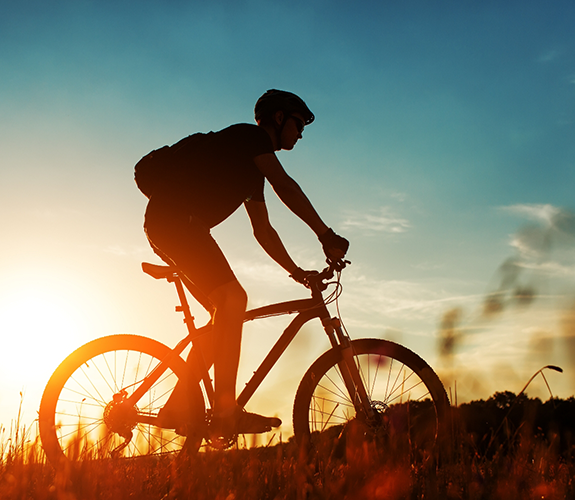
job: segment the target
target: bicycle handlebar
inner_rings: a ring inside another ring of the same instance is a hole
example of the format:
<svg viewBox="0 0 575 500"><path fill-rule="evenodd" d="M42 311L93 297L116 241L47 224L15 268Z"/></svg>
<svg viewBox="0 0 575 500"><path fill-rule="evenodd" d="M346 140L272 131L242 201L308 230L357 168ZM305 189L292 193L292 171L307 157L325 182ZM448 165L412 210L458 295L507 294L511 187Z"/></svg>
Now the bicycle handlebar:
<svg viewBox="0 0 575 500"><path fill-rule="evenodd" d="M328 267L324 268L321 272L307 276L307 280L309 287L312 291L317 291L321 292L325 290L328 285L325 281L333 278L335 272L340 272L349 264L352 262L345 260L327 260Z"/></svg>

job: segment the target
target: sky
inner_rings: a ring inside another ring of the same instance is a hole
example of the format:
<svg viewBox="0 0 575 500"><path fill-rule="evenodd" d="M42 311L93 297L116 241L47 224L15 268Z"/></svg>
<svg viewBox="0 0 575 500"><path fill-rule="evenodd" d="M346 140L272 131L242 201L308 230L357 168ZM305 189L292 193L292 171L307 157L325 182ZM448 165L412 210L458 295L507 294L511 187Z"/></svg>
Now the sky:
<svg viewBox="0 0 575 500"><path fill-rule="evenodd" d="M0 365L0 424L9 430L22 410L20 423L33 427L42 391L52 371L69 352L93 338L116 333L138 333L174 346L185 333L181 318L174 313L175 291L141 272L141 261L159 263L141 231L146 200L133 183L133 166L145 153L195 132L217 130L238 122L252 123L256 98L271 87L300 94L317 117L293 151L277 154L287 171L298 181L326 223L351 241L338 311L352 337L388 338L402 343L425 358L440 375L454 403L488 397L496 391L520 391L534 373L550 364L563 367L562 374L545 369L528 387L528 395L570 397L575 391L575 30L575 4L569 0L346 2L337 0L275 1L36 1L0 2L0 327L3 356ZM212 231L250 297L250 306L305 297L306 292L270 261L254 241L244 209ZM281 415L289 435L290 410L297 384L310 363L328 347L320 325L308 325L277 366L247 409ZM271 221L301 268L322 268L322 250L313 233L281 204L268 186L266 192ZM284 318L246 326L239 380L245 380L287 323ZM207 318L195 308L198 325Z"/></svg>

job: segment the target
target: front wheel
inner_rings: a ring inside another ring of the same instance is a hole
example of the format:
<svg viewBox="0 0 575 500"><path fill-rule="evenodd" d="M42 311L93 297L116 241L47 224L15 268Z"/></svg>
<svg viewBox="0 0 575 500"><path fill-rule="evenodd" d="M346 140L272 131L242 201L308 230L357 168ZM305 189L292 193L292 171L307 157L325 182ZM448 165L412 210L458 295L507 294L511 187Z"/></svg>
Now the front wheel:
<svg viewBox="0 0 575 500"><path fill-rule="evenodd" d="M173 455L184 449L199 446L199 442L186 442L186 438L169 429L164 429L155 425L158 410L164 406L178 380L186 377L186 366L183 360L163 344L152 339L133 335L115 335L97 339L77 349L62 362L49 380L42 397L39 413L39 432L46 455L53 465L58 466L68 462L115 457L132 458L147 456ZM145 382L147 376L165 359L165 370L134 405L125 404L127 398ZM190 398L201 403L194 411L203 421L204 415L203 399L199 385L189 384Z"/></svg>
<svg viewBox="0 0 575 500"><path fill-rule="evenodd" d="M446 435L449 406L449 401L441 381L426 362L407 348L390 341L375 339L359 339L351 342L353 357L368 396L371 415L353 405L356 396L351 395L345 384L341 369L345 366L341 346L331 349L318 358L305 374L296 394L293 413L294 434L298 443L310 445L317 450L327 447L332 450L343 441L347 440L347 445L354 444L362 446L366 439L388 451L407 451L411 455L426 456L433 449L439 437Z"/></svg>

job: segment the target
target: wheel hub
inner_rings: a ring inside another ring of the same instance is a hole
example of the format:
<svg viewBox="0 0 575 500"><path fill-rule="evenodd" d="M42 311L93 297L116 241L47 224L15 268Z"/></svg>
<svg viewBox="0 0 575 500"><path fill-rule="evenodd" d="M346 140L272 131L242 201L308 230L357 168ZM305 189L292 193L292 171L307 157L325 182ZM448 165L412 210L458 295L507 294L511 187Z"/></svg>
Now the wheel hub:
<svg viewBox="0 0 575 500"><path fill-rule="evenodd" d="M381 401L373 400L371 403L371 408L373 411L373 415L368 421L368 425L374 430L380 430L386 426L385 418L385 414L389 407L388 405Z"/></svg>
<svg viewBox="0 0 575 500"><path fill-rule="evenodd" d="M113 400L107 404L104 410L104 422L111 431L118 434L123 437L128 438L131 434L132 429L136 428L137 422L138 411L137 407L126 404L124 397L115 397L119 395L114 395Z"/></svg>

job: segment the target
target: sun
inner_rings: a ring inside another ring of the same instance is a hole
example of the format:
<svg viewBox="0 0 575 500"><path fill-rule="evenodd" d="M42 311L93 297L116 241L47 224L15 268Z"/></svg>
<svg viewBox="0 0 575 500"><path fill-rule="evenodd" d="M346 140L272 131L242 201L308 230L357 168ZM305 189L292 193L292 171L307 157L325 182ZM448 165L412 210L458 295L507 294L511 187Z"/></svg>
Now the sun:
<svg viewBox="0 0 575 500"><path fill-rule="evenodd" d="M37 286L32 289L20 290L11 290L10 295L4 297L0 306L0 328L2 332L3 360L0 368L3 377L7 377L14 383L23 386L42 377L46 379L69 352L81 344L86 336L86 326L83 322L77 299L63 290Z"/></svg>

